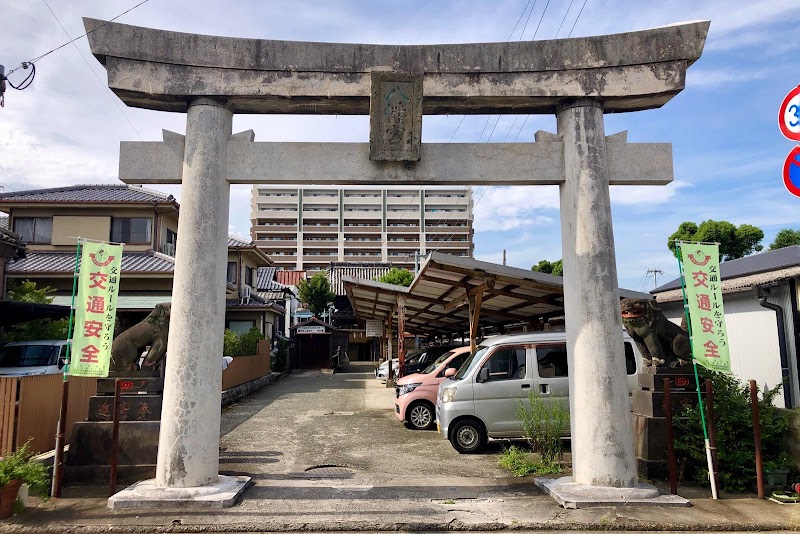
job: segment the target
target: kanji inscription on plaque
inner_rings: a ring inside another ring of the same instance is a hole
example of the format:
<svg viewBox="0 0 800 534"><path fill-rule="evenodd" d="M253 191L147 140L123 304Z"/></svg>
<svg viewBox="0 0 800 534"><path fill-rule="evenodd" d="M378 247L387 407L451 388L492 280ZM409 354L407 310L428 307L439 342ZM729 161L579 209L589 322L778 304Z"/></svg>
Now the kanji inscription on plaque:
<svg viewBox="0 0 800 534"><path fill-rule="evenodd" d="M370 123L370 159L376 161L419 161L420 151L422 116L422 76L414 74L383 72L372 72L371 78Z"/></svg>

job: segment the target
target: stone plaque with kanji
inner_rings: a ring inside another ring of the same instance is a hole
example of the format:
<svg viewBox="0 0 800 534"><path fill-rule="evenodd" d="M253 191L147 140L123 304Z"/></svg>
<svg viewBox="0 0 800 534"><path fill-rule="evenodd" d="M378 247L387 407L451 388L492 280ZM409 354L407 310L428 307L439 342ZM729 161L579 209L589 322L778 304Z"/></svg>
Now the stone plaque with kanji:
<svg viewBox="0 0 800 534"><path fill-rule="evenodd" d="M422 75L385 72L372 72L371 78L370 123L370 159L376 161L419 161L422 123Z"/></svg>

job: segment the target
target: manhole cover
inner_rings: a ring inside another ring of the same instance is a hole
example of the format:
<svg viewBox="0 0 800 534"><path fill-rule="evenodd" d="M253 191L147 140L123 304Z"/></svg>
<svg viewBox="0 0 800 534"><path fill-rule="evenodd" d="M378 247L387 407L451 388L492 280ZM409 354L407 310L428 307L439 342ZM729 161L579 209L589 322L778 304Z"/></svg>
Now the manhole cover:
<svg viewBox="0 0 800 534"><path fill-rule="evenodd" d="M351 478L354 474L351 469L333 465L322 465L320 466L313 466L305 469L304 476L318 478Z"/></svg>

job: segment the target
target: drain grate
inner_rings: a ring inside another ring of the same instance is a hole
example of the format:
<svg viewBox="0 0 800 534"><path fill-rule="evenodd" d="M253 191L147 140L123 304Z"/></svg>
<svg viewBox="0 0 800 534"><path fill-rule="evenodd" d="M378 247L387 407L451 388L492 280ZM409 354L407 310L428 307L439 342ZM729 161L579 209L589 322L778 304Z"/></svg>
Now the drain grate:
<svg viewBox="0 0 800 534"><path fill-rule="evenodd" d="M314 466L307 468L303 474L304 477L323 478L350 478L355 474L352 470L344 467L333 465L320 465L318 466Z"/></svg>

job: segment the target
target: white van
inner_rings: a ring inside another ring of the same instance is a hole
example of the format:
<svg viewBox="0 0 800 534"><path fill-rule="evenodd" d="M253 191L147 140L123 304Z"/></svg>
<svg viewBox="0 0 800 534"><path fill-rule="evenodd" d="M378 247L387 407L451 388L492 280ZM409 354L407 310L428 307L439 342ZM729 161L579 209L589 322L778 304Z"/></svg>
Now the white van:
<svg viewBox="0 0 800 534"><path fill-rule="evenodd" d="M530 391L536 392L543 397L569 397L566 332L536 332L499 336L484 340L454 375L440 384L437 396L436 413L438 431L459 453L475 453L481 450L489 438L523 438L522 425L516 413L518 402L527 402ZM642 364L639 350L631 338L625 332L624 343L627 376L630 393L638 386L638 374Z"/></svg>
<svg viewBox="0 0 800 534"><path fill-rule="evenodd" d="M31 341L13 342L6 345L0 350L0 377L57 374L63 372L66 351L67 341L63 340L42 340L40 341Z"/></svg>

